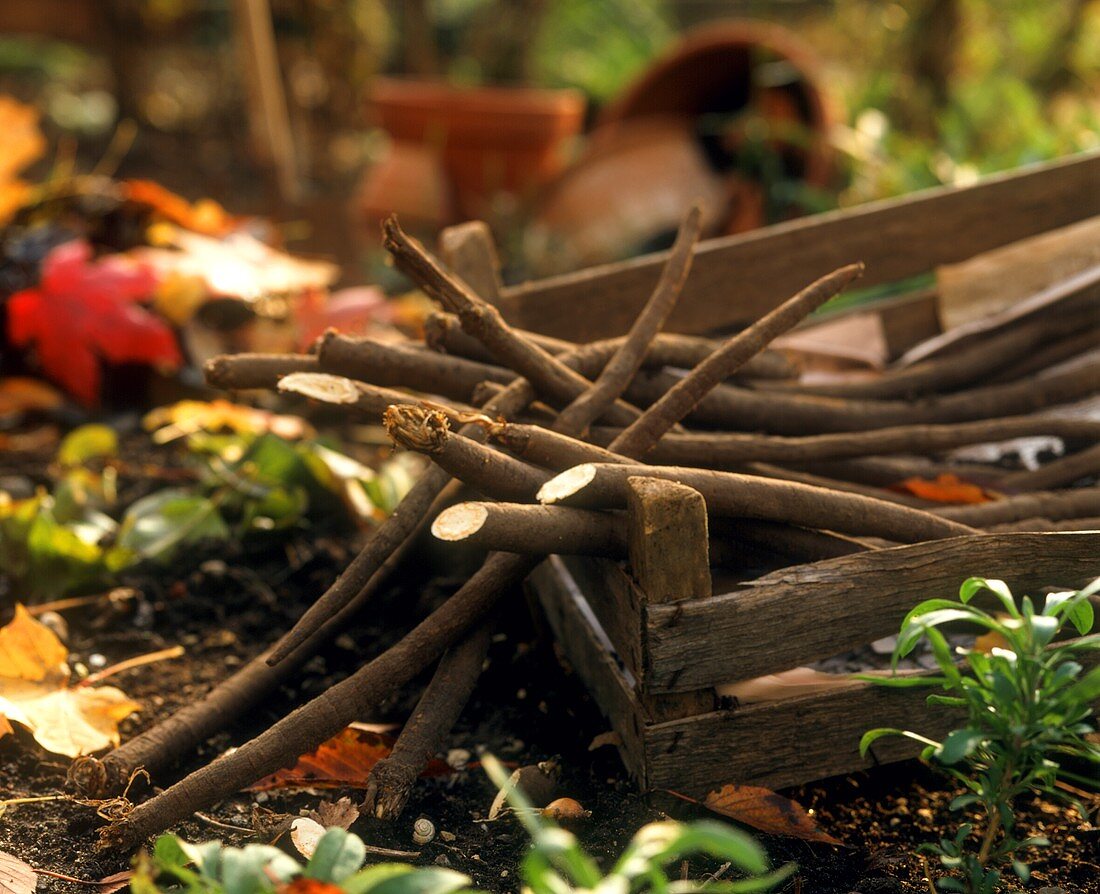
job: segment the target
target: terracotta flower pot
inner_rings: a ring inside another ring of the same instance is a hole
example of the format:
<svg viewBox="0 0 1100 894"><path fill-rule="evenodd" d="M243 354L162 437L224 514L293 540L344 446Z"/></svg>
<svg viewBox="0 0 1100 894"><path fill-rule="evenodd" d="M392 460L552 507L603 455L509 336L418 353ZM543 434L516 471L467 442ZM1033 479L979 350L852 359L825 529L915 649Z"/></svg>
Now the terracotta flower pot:
<svg viewBox="0 0 1100 894"><path fill-rule="evenodd" d="M445 172L454 189L458 213L469 218L486 214L492 196L500 190L524 196L560 173L566 161L562 143L578 134L583 122L585 103L582 94L571 90L543 90L523 88L459 88L442 82L379 78L373 82L368 104L371 117L400 143L411 141L438 153Z"/></svg>
<svg viewBox="0 0 1100 894"><path fill-rule="evenodd" d="M821 64L795 34L775 24L731 19L697 28L658 60L601 113L601 139L614 140L620 127L638 119L659 116L678 116L694 128L704 116L731 117L749 110L781 130L789 126L798 130L801 140L768 140L767 144L782 161L784 176L818 188L828 186L832 172L832 151L828 133L835 119L832 104L822 83ZM738 150L736 133L717 137L709 148L713 153L730 155ZM735 229L745 229L749 218L735 215Z"/></svg>

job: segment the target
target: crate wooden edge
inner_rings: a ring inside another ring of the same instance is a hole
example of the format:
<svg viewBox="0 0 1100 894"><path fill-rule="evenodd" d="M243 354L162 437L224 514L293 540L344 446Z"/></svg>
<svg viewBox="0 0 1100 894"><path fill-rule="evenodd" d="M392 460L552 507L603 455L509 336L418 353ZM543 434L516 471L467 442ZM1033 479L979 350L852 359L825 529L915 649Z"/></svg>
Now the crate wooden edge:
<svg viewBox="0 0 1100 894"><path fill-rule="evenodd" d="M1007 582L1018 594L1053 582L1062 587L1081 586L1097 575L1096 555L1100 554L1100 531L1073 532L980 534L895 547L785 568L751 582L735 593L661 606L647 606L643 612L645 687L651 693L686 691L772 673L833 655L895 633L903 617L921 597L953 597L962 581L972 575L1008 578ZM1021 550L1035 557L1024 569L1018 562ZM953 582L944 592L944 581Z"/></svg>
<svg viewBox="0 0 1100 894"><path fill-rule="evenodd" d="M921 746L900 736L879 741L868 758L861 757L857 746L864 731L877 726L913 728L933 737L943 737L957 722L958 714L926 704L927 689L891 689L857 681L823 693L764 704L734 706L660 722L653 720L638 692L639 681L617 661L610 642L593 626L594 614L586 614L577 598L585 596L560 556L550 556L531 574L527 583L539 601L564 654L619 737L618 749L627 768L643 790L670 789L697 797L726 782L781 788L915 757ZM1100 664L1100 655L1090 655L1085 664Z"/></svg>
<svg viewBox="0 0 1100 894"><path fill-rule="evenodd" d="M868 266L862 286L900 281L973 255L1100 214L1100 192L1094 188L1100 173L1100 150L990 176L969 187L940 187L915 194L807 217L735 236L707 240L700 244L692 274L669 321L669 331L701 333L752 322L813 279L843 264L862 259ZM578 341L617 336L626 331L655 284L668 252L662 252L505 288L498 303L503 315L514 325ZM932 305L926 299L903 306L908 322L926 322ZM714 296L727 294L728 301L714 301ZM600 314L589 313L596 304L603 310Z"/></svg>
<svg viewBox="0 0 1100 894"><path fill-rule="evenodd" d="M725 709L659 723L652 721L634 689L636 681L620 666L576 600L580 592L560 557L550 556L527 579L542 606L558 643L572 666L619 737L618 748L625 765L643 790L668 789L701 796L721 779L778 788L915 756L920 747L905 739L885 740L866 761L858 755L858 736L876 724L879 713L901 724L920 723L923 730L947 732L949 721L924 710L924 694L917 690L887 690L860 682L821 695L735 709ZM825 736L807 727L807 719L847 717L846 729L854 731L852 748L838 751ZM891 705L889 712L878 712L880 705Z"/></svg>

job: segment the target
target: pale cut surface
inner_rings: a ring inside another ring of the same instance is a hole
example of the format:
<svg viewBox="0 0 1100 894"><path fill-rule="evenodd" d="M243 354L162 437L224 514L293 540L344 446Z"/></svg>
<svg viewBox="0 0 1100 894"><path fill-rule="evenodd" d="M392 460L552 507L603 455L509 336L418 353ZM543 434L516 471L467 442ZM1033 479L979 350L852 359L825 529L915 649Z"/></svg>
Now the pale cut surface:
<svg viewBox="0 0 1100 894"><path fill-rule="evenodd" d="M464 503L450 507L442 512L432 524L431 531L436 538L445 541L462 541L482 528L488 516L488 511L482 503Z"/></svg>
<svg viewBox="0 0 1100 894"><path fill-rule="evenodd" d="M288 374L279 380L277 387L280 392L294 393L324 402L335 404L353 404L357 402L359 395L358 389L350 379L344 377L322 373L299 372Z"/></svg>
<svg viewBox="0 0 1100 894"><path fill-rule="evenodd" d="M537 498L542 504L554 504L578 492L591 483L596 474L596 468L594 464L586 463L574 467L563 472L545 483L538 491Z"/></svg>

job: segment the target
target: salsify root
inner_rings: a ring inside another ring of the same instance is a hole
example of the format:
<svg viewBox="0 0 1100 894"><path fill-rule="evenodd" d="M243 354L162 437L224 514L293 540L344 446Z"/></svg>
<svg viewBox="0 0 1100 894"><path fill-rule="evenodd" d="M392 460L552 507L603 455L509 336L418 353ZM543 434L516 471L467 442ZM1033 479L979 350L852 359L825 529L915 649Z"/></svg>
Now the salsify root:
<svg viewBox="0 0 1100 894"><path fill-rule="evenodd" d="M457 720L474 689L483 667L489 647L493 625L491 621L486 621L475 628L445 653L412 714L403 727L390 754L378 762L371 770L362 807L366 812L380 819L396 819L404 810L415 782L425 765L440 748L444 739Z"/></svg>
<svg viewBox="0 0 1100 894"><path fill-rule="evenodd" d="M454 505L443 511L432 524L431 533L440 541L461 542L491 550L539 555L560 554L601 556L619 558L626 554L626 520L619 514L551 506L511 503L464 502Z"/></svg>
<svg viewBox="0 0 1100 894"><path fill-rule="evenodd" d="M543 485L538 494L540 502L600 509L624 507L627 499L627 479L633 476L657 477L686 484L703 494L709 513L715 515L765 519L848 534L876 536L901 543L910 543L976 533L972 528L922 510L861 496L798 483L743 474L675 467L614 464L585 464L565 471Z"/></svg>

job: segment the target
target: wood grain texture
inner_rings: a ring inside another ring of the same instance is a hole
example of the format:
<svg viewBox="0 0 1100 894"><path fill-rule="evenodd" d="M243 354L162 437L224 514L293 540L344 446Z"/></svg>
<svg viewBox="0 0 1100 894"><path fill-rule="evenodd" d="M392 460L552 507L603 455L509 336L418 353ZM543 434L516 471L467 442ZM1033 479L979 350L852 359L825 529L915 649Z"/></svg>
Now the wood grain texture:
<svg viewBox="0 0 1100 894"><path fill-rule="evenodd" d="M619 751L627 768L637 779L643 789L647 788L643 744L643 731L645 723L641 707L632 690L633 682L625 676L612 654L598 638L577 605L576 598L580 591L559 557L549 557L530 574L527 581L539 600L557 640L568 660L620 737Z"/></svg>
<svg viewBox="0 0 1100 894"><path fill-rule="evenodd" d="M646 779L652 789L671 789L697 798L722 785L733 782L777 789L915 756L920 752L920 744L901 737L884 738L875 744L872 756L865 760L858 753L858 742L865 731L882 725L916 730L931 737L941 736L952 728L957 716L942 708L926 706L925 700L931 689L888 689L870 684L859 685L813 696L719 712L646 727L645 734Z"/></svg>
<svg viewBox="0 0 1100 894"><path fill-rule="evenodd" d="M737 592L702 600L648 608L645 639L648 668L646 683L648 691L679 691L720 684L780 671L833 655L896 632L905 614L920 600L933 597L953 598L964 579L974 574L1005 579L1016 594L1037 592L1042 586L1077 587L1096 576L1100 532L975 534L973 535L866 552L782 570L759 578Z"/></svg>
<svg viewBox="0 0 1100 894"><path fill-rule="evenodd" d="M633 579L619 562L606 559L589 559L573 556L561 556L561 561L585 596L590 606L621 661L634 677L640 680L643 674L644 658L642 643L642 616L644 596Z"/></svg>
<svg viewBox="0 0 1100 894"><path fill-rule="evenodd" d="M644 596L646 605L672 604L687 600L704 599L713 594L709 560L707 507L701 494L689 487L657 478L633 477L628 480L627 512L630 570ZM653 694L646 691L644 674L641 679L642 700L649 714L656 720L666 720L708 712L718 705L712 688L673 693Z"/></svg>
<svg viewBox="0 0 1100 894"><path fill-rule="evenodd" d="M1100 214L1100 151L991 177L970 188L941 188L906 197L818 215L735 236L710 240L699 245L692 274L666 327L671 331L697 333L751 323L812 280L846 263L862 260L868 267L861 285L867 286L904 279L1008 243ZM509 322L538 332L583 342L624 333L657 282L667 251L505 289L499 307Z"/></svg>
<svg viewBox="0 0 1100 894"><path fill-rule="evenodd" d="M486 223L474 220L445 228L439 235L439 247L441 258L453 272L467 283L481 298L494 305L499 302L502 286L500 274L500 262L491 230Z"/></svg>

